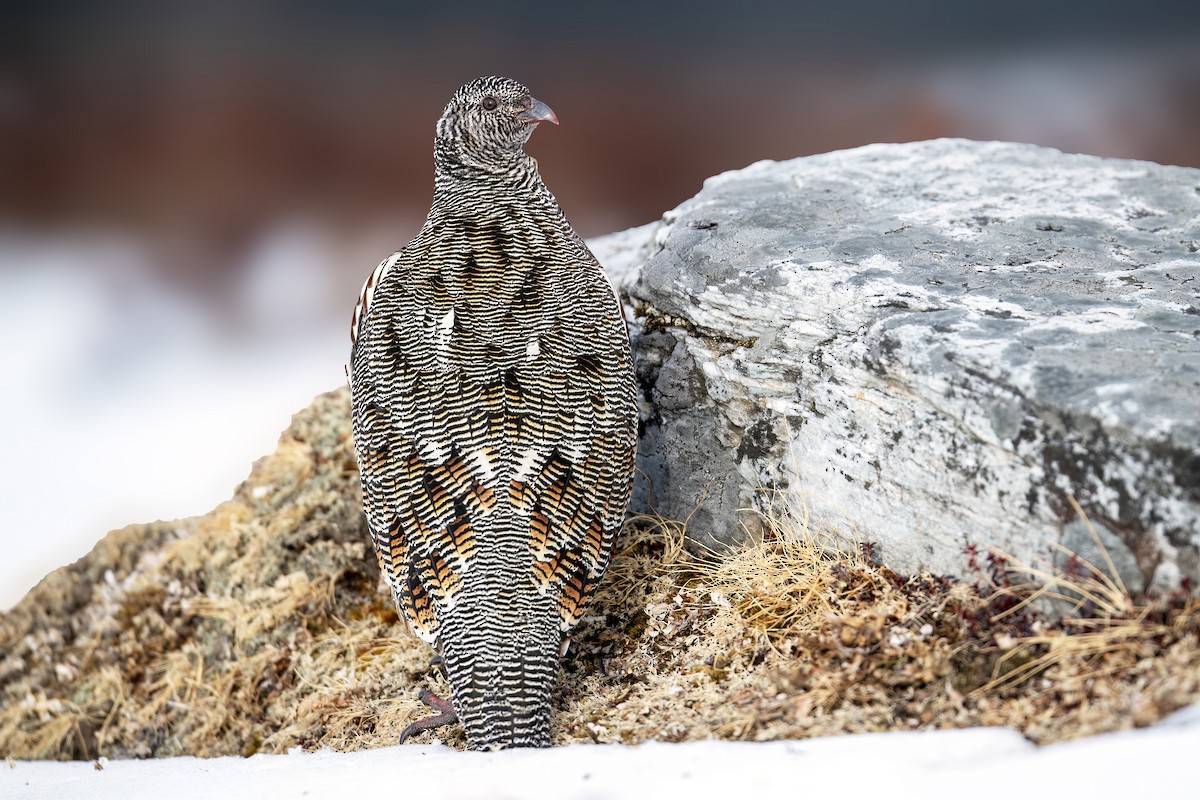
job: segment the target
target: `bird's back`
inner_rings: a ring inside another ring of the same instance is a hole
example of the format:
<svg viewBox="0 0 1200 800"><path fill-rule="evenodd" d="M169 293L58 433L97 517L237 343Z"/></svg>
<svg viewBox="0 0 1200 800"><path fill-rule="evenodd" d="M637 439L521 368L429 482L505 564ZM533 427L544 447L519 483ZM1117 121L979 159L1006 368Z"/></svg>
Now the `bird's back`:
<svg viewBox="0 0 1200 800"><path fill-rule="evenodd" d="M351 362L353 417L366 511L380 563L401 610L415 632L442 649L457 714L473 747L550 744L550 701L561 638L579 617L604 572L628 500L636 440L635 394L627 333L616 298L601 269L543 188L525 197L455 202L442 197L416 240L377 269L365 295Z"/></svg>

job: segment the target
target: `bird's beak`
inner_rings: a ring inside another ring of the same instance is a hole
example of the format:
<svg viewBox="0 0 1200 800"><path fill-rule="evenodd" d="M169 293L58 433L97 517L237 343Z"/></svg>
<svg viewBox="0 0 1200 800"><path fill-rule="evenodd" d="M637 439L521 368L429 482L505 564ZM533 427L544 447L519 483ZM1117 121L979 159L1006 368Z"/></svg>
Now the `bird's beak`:
<svg viewBox="0 0 1200 800"><path fill-rule="evenodd" d="M531 98L531 102L530 107L516 115L516 119L526 122L536 124L544 121L559 125L557 117L551 108L544 103L536 99Z"/></svg>

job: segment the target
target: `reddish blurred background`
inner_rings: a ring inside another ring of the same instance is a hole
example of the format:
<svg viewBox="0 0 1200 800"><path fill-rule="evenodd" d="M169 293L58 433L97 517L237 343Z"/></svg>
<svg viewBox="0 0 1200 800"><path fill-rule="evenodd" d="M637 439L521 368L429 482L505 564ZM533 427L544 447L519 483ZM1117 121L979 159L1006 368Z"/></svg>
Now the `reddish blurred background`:
<svg viewBox="0 0 1200 800"><path fill-rule="evenodd" d="M476 74L503 73L520 79L558 112L563 127L539 132L532 145L548 182L583 235L592 236L647 222L697 191L704 177L761 159L792 157L873 142L958 136L1029 141L1066 150L1200 166L1200 4L1193 2L894 2L794 3L716 2L490 3L318 2L80 2L7 3L0 39L0 220L44 230L96 228L122 232L153 248L153 269L194 288L220 290L274 225L299 219L318 222L345 244L370 231L388 241L335 268L352 284L390 247L402 245L422 219L431 194L431 138L434 121L452 90Z"/></svg>
<svg viewBox="0 0 1200 800"><path fill-rule="evenodd" d="M454 88L479 74L505 74L523 81L556 111L563 125L538 131L529 147L568 215L585 237L646 223L696 192L707 176L766 158L783 159L868 143L948 136L1025 141L1081 152L1200 167L1200 3L1166 0L1047 3L863 0L829 3L631 2L424 3L304 0L251 2L6 2L0 19L0 367L11 380L0 414L26 421L29 432L10 444L0 476L0 542L45 538L88 542L119 522L203 511L209 500L179 500L171 487L198 480L204 458L233 458L203 498L223 497L294 411L316 390L338 385L347 321L359 285L375 264L416 232L431 198L433 124ZM76 499L91 488L109 511L74 514L61 500Z"/></svg>

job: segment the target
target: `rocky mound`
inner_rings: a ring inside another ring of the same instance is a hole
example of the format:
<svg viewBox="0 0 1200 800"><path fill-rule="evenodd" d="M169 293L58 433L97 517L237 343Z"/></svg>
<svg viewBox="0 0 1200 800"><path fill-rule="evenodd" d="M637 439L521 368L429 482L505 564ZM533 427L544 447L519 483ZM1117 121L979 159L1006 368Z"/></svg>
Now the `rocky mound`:
<svg viewBox="0 0 1200 800"><path fill-rule="evenodd" d="M597 598L563 663L553 724L556 742L782 738L883 729L1010 725L1039 743L1148 723L1200 698L1200 605L1188 590L1200 574L1198 242L1200 171L1071 156L1025 145L936 142L875 146L722 175L661 222L593 242L631 301L644 405L637 505ZM393 744L405 724L424 713L417 690L446 691L428 648L407 633L381 583L363 519L345 390L322 395L301 413L229 501L200 518L110 532L85 558L50 575L0 620L0 757L73 758L240 754L304 747L362 748ZM461 747L461 733L453 728L436 734Z"/></svg>

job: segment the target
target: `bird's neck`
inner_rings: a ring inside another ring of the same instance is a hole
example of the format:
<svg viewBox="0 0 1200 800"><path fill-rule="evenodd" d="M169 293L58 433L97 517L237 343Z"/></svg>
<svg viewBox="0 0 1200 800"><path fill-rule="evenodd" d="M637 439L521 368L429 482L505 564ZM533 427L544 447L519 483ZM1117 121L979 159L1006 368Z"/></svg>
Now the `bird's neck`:
<svg viewBox="0 0 1200 800"><path fill-rule="evenodd" d="M537 162L518 147L514 149L494 149L482 150L478 145L467 147L447 138L439 137L435 140L435 184L463 182L513 187L528 185L532 181L540 183L537 168Z"/></svg>
<svg viewBox="0 0 1200 800"><path fill-rule="evenodd" d="M448 214L475 213L488 206L511 208L527 207L531 209L557 207L554 198L540 178L536 160L521 152L510 163L489 162L482 164L462 159L438 159L436 163L434 201L433 208Z"/></svg>

